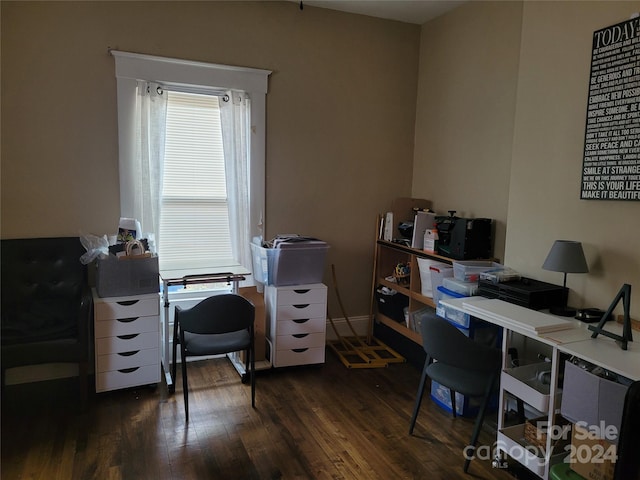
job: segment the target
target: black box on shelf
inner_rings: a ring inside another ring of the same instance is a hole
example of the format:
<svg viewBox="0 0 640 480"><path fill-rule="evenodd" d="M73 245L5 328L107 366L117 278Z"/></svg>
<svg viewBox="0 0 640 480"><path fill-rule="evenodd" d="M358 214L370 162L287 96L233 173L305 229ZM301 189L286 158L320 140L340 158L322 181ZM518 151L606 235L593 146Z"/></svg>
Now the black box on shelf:
<svg viewBox="0 0 640 480"><path fill-rule="evenodd" d="M537 310L566 306L568 295L568 289L564 287L528 278L523 278L519 280L495 284L488 280L480 279L477 294L487 298L497 298L518 305Z"/></svg>
<svg viewBox="0 0 640 480"><path fill-rule="evenodd" d="M458 260L485 258L490 258L492 254L492 219L484 218L469 219L457 217L453 216L436 216L436 227L438 231L438 254L447 257Z"/></svg>
<svg viewBox="0 0 640 480"><path fill-rule="evenodd" d="M376 295L378 310L380 313L392 319L397 322L405 322L404 312L404 308L409 306L409 298L406 296L398 293L392 294L376 291Z"/></svg>

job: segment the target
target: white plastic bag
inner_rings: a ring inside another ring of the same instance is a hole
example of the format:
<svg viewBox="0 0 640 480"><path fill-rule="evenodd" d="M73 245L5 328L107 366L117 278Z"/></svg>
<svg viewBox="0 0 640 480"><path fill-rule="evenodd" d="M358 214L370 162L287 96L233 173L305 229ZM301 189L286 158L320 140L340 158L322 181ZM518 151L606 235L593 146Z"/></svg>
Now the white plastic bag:
<svg viewBox="0 0 640 480"><path fill-rule="evenodd" d="M109 254L109 244L106 234L100 237L92 234L80 234L80 242L87 251L87 252L80 257L80 261L83 265L87 265L99 257L105 256Z"/></svg>

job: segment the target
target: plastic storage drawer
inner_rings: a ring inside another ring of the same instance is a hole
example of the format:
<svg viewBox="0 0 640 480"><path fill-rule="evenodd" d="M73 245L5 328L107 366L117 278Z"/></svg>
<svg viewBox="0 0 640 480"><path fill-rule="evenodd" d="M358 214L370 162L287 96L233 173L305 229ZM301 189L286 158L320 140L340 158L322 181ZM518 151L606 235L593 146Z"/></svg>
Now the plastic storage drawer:
<svg viewBox="0 0 640 480"><path fill-rule="evenodd" d="M469 328L471 321L471 316L468 314L455 309L450 308L441 304L442 300L460 298L468 297L466 296L449 290L442 286L438 287L438 304L436 310L437 314L442 317L460 327Z"/></svg>
<svg viewBox="0 0 640 480"><path fill-rule="evenodd" d="M503 268L503 265L490 261L454 261L453 264L454 277L458 280L468 282L477 282L479 279L480 273L494 269Z"/></svg>

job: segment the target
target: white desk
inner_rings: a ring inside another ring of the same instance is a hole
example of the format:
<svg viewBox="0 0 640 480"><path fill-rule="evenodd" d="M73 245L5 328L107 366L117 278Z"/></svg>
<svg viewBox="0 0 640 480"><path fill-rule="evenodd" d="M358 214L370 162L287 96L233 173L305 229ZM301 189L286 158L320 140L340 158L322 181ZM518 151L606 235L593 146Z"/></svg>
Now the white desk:
<svg viewBox="0 0 640 480"><path fill-rule="evenodd" d="M613 339L600 335L594 339L590 337L582 341L563 344L558 347L561 352L579 357L589 362L600 366L606 369L635 381L640 380L640 345L638 341L628 343L626 351L621 349L619 345ZM621 325L610 322L603 328L617 334L622 334L622 329Z"/></svg>
<svg viewBox="0 0 640 480"><path fill-rule="evenodd" d="M505 453L510 453L510 449L516 449L520 445L517 440L523 436L523 425L504 427L504 416L507 388L511 395L524 400L547 414L549 425L553 424L555 413L559 410L562 391L558 387L558 380L562 355L575 356L635 381L640 380L640 342L629 342L627 351L622 350L614 340L603 335L592 338L592 334L587 325L579 321L532 310L499 300L480 297L443 300L445 305L504 328L503 343L503 369L501 380L498 420L497 449ZM552 347L551 376L548 395L537 392L514 375L508 364L509 340L513 332ZM548 454L542 458L525 452L517 460L539 476L547 480L550 467L562 459L567 453L552 457ZM621 334L622 326L609 321L603 328L616 334ZM549 438L545 452L551 451Z"/></svg>
<svg viewBox="0 0 640 480"><path fill-rule="evenodd" d="M164 310L164 314L162 317L161 333L162 339L162 361L165 378L169 392L173 394L175 387L171 373L170 363L175 359L170 359L170 345L172 341L172 335L170 331L169 310L170 305L169 292L169 286L184 286L197 284L220 283L227 283L231 288L232 293L238 293L239 282L246 280L246 276L251 274L244 269L240 267L229 272L213 273L193 270L160 272L163 286L162 291ZM236 355L227 355L236 369L241 375L245 375L243 363L238 360ZM175 344L171 347L175 350Z"/></svg>
<svg viewBox="0 0 640 480"><path fill-rule="evenodd" d="M557 348L564 353L574 355L633 380L640 380L640 342L629 342L627 351L622 350L614 340L603 335L592 338L593 331L588 330L588 324L570 318L555 316L547 313L535 311L499 300L489 299L481 297L470 297L466 298L442 300L443 304L491 323ZM548 320L550 324L566 324L565 328L537 333L530 320L544 318ZM622 335L622 325L612 321L605 324L604 329L618 335ZM510 315L509 319L504 318L507 311Z"/></svg>

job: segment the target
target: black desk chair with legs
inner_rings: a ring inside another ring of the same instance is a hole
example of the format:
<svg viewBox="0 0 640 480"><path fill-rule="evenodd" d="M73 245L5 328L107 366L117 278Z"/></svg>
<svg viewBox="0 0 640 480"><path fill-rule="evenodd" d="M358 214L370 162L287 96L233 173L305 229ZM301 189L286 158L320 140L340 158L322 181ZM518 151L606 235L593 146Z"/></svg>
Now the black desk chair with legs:
<svg viewBox="0 0 640 480"><path fill-rule="evenodd" d="M255 370L254 327L255 309L252 303L240 295L232 294L222 294L206 298L193 307L186 310L176 305L174 322L172 375L175 380L176 368L176 347L180 344L182 380L186 421L189 419L187 365L187 357L216 355L242 351L246 351L246 371L251 383L251 406L255 408Z"/></svg>
<svg viewBox="0 0 640 480"><path fill-rule="evenodd" d="M471 397L483 397L469 445L473 451L476 444L489 401L498 384L501 364L501 353L499 349L487 346L467 337L452 324L435 315L422 318L421 329L423 348L427 354L418 390L410 426L409 433L413 432L424 393L427 376L450 390L452 407L454 418L456 413L455 392ZM467 472L470 462L470 457L466 457L463 470ZM471 453L467 447L464 453Z"/></svg>

